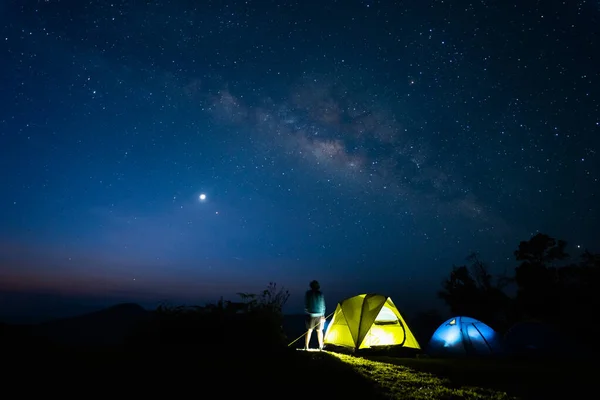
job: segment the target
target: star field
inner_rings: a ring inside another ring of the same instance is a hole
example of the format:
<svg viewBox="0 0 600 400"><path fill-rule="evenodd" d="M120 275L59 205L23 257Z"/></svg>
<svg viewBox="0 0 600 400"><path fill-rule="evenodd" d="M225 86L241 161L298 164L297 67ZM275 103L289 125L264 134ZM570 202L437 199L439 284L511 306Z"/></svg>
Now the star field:
<svg viewBox="0 0 600 400"><path fill-rule="evenodd" d="M0 5L0 147L3 195L0 199L0 277L12 288L120 297L212 300L223 294L255 290L273 280L290 288L294 298L315 278L334 299L370 290L402 297L401 304L433 304L441 278L475 249L498 270L514 266L512 251L538 230L584 248L598 247L598 198L600 187L600 6L595 1L475 2L296 1L26 1Z"/></svg>

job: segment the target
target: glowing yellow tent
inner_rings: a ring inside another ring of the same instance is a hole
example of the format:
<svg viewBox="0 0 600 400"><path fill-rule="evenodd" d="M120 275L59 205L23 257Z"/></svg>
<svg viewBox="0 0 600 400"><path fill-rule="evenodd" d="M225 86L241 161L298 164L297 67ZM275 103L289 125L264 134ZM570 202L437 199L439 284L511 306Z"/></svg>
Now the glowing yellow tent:
<svg viewBox="0 0 600 400"><path fill-rule="evenodd" d="M419 344L390 298L382 295L374 294L362 294L344 300L337 305L333 318L326 331L324 339L325 344L329 344L351 348L356 350L381 346L398 345L409 348L420 349Z"/></svg>

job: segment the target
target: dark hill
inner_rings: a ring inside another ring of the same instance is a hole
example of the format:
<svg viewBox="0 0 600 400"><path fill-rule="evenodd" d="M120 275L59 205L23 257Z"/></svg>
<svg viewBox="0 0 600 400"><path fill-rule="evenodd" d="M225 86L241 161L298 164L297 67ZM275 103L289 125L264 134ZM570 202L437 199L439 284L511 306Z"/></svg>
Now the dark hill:
<svg viewBox="0 0 600 400"><path fill-rule="evenodd" d="M110 307L106 309L75 317L49 321L32 327L32 333L35 337L49 342L53 344L75 346L109 346L122 344L138 325L146 320L151 315L148 311L136 304L127 303Z"/></svg>

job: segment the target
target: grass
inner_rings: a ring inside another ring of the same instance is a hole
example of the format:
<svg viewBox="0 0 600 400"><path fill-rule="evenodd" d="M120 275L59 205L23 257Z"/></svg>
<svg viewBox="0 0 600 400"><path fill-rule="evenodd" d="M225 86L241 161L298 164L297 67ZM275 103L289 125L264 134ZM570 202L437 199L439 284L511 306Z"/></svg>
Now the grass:
<svg viewBox="0 0 600 400"><path fill-rule="evenodd" d="M311 397L381 400L389 399L509 399L506 394L480 388L453 386L450 381L400 366L328 352L315 352L287 351L270 353L254 350L242 353L206 347L198 349L179 348L159 349L148 348L141 351L110 349L93 349L68 350L63 348L43 349L14 353L12 358L3 357L2 364L9 367L3 375L4 381L16 383L29 394L46 396L57 394L67 398L70 394L92 393L97 396L103 393L142 396L175 396L196 393L202 397L217 394L221 398L248 398L254 396L281 398ZM36 382L23 388L22 382Z"/></svg>
<svg viewBox="0 0 600 400"><path fill-rule="evenodd" d="M219 335L199 336L187 329L171 332L170 340L155 342L143 340L135 341L127 348L107 347L99 349L50 346L44 341L38 341L16 329L4 331L0 346L3 382L17 383L32 394L48 395L54 393L64 396L66 390L81 393L82 387L95 393L99 391L153 396L196 393L205 394L217 393L223 398L262 396L289 398L312 395L352 399L508 399L514 396L530 399L564 397L568 398L585 397L584 392L593 390L595 368L588 363L519 363L504 361L423 359L390 357L372 354L360 358L331 352L304 352L288 349L266 351L268 347L243 336L218 341ZM230 348L223 347L232 340L238 345ZM22 382L36 382L23 387Z"/></svg>
<svg viewBox="0 0 600 400"><path fill-rule="evenodd" d="M174 348L157 350L152 348L141 351L110 349L80 349L76 351L59 348L13 353L11 357L3 357L1 363L7 372L3 374L3 382L14 382L21 386L23 382L35 382L35 385L27 385L28 393L47 396L58 393L62 396L73 394L107 392L114 394L157 397L162 396L174 397L178 395L187 396L194 392L201 397L213 397L237 399L255 397L294 398L301 396L326 396L332 398L382 399L372 382L356 373L350 366L335 358L322 353L301 353L294 350L271 353L253 350L246 352L230 351L226 349L215 349L208 346L204 349L188 349Z"/></svg>
<svg viewBox="0 0 600 400"><path fill-rule="evenodd" d="M479 386L506 392L524 399L544 399L562 396L569 398L580 396L587 397L586 393L592 392L595 382L594 372L596 368L589 362L551 360L532 362L509 360L464 360L416 358L398 358L382 356L371 356L370 360L407 368L424 373L430 373L448 380L454 385L461 386Z"/></svg>
<svg viewBox="0 0 600 400"><path fill-rule="evenodd" d="M499 399L512 399L507 393L479 387L467 386L456 386L450 380L441 378L429 373L416 371L405 366L398 365L335 353L328 353L332 356L351 366L354 371L375 383L380 394L389 399L413 399L417 400L434 399Z"/></svg>
<svg viewBox="0 0 600 400"><path fill-rule="evenodd" d="M562 369L555 365L496 363L482 361L396 358L380 356L369 359L330 352L315 352L289 351L270 353L256 349L246 352L216 349L208 345L194 349L176 347L159 349L149 348L138 351L111 349L81 349L76 351L59 348L49 349L40 348L13 352L11 357L4 351L2 362L5 372L3 376L5 382L36 382L25 387L32 394L77 393L84 388L92 388L93 393L102 392L157 396L164 395L188 394L192 391L203 394L218 393L220 398L236 398L266 395L279 398L290 398L315 395L336 398L381 400L386 399L507 399L516 398L543 399L560 397L571 398L581 397L584 392L591 392L594 381L589 375L595 370L586 365L563 365ZM577 375L583 370L588 370L587 375Z"/></svg>

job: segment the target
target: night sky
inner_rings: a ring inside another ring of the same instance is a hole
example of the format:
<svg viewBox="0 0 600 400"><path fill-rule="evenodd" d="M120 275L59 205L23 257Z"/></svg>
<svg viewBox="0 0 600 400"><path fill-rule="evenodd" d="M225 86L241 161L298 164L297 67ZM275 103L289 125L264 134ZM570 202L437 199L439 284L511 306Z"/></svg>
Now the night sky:
<svg viewBox="0 0 600 400"><path fill-rule="evenodd" d="M434 295L445 275L475 249L497 271L516 266L511 252L538 231L569 241L569 252L599 250L600 140L600 4L596 1L326 1L109 1L9 0L0 2L0 288L5 290L99 297L111 300L202 302L236 298L235 292L256 292L272 280L290 289L289 311L302 312L301 297L311 279L320 280L333 312L334 301L363 292L386 292L402 308L427 308L439 303Z"/></svg>

